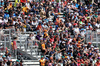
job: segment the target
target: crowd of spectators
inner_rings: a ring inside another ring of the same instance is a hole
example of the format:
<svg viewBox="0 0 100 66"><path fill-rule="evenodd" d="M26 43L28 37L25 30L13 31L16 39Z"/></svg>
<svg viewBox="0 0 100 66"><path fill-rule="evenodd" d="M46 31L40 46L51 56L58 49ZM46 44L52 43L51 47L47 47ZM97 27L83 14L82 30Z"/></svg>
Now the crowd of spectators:
<svg viewBox="0 0 100 66"><path fill-rule="evenodd" d="M6 55L0 56L0 66L23 66L22 62L23 63L22 59L20 62L20 60L16 60L16 62L14 63L11 58L12 58L10 53L8 51L4 54Z"/></svg>
<svg viewBox="0 0 100 66"><path fill-rule="evenodd" d="M87 29L88 30L100 32L100 12L98 11L100 7L100 3L99 0L94 0L94 2L92 2L88 0L84 0L84 3L79 0L42 0L38 2L37 2L34 0L15 0L15 3L9 2L9 0L4 0L6 1L1 0L0 5L0 29L8 29L15 28L16 31L20 31L25 32L29 31L36 32L36 36L33 35L35 34L30 34L29 38L28 39L36 40L40 41L40 45L42 54L40 61L40 65L43 66L100 66L100 56L99 49L97 46L93 46L91 42L89 42L87 43L85 39ZM4 63L5 65L5 61L4 59Z"/></svg>

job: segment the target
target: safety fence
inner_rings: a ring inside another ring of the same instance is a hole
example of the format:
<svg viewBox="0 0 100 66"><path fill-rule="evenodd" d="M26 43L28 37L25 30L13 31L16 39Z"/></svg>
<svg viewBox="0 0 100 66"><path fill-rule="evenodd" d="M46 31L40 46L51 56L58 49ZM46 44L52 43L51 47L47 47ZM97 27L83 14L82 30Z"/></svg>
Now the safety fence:
<svg viewBox="0 0 100 66"><path fill-rule="evenodd" d="M10 38L14 35L15 31L14 29L1 29L0 32L0 49L1 53L3 53L7 51L13 52L11 51L12 49L12 44L11 46L12 38Z"/></svg>
<svg viewBox="0 0 100 66"><path fill-rule="evenodd" d="M90 42L95 46L100 46L100 32L88 30L86 33L86 41L87 43Z"/></svg>
<svg viewBox="0 0 100 66"><path fill-rule="evenodd" d="M37 56L38 53L39 55L38 50L39 46L40 48L39 44L40 46L40 42L34 39L34 40L27 39L31 33L32 34L35 36L38 34L35 32L19 32L21 31L17 32L16 33L15 29L3 29L1 30L0 31L0 53L4 53L8 50L11 54L12 52L12 56L14 54L13 47L13 41L15 40L12 38L16 36L17 38L16 43L18 48L21 49L31 55L36 56ZM95 46L96 46L100 47L100 33L96 31L94 31L88 30L86 33L86 41L87 43L90 42ZM17 52L14 53L17 54Z"/></svg>
<svg viewBox="0 0 100 66"><path fill-rule="evenodd" d="M13 49L14 44L13 46L14 37L17 37L16 44L17 44L17 48L21 49L22 51L26 52L31 55L37 56L38 52L38 47L39 41L35 40L27 40L27 38L28 38L30 34L34 34L36 37L36 33L34 32L23 32L17 31L17 32L13 29L2 29L4 30L0 30L0 51L1 55L5 53L7 51L9 51L15 58L19 58L16 56L18 55L17 50L15 52Z"/></svg>

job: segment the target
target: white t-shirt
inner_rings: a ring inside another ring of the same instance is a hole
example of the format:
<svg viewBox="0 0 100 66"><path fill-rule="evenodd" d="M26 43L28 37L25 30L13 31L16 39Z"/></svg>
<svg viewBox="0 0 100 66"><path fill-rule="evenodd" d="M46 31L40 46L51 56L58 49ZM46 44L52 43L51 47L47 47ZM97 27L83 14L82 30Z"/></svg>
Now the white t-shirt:
<svg viewBox="0 0 100 66"><path fill-rule="evenodd" d="M77 34L81 33L79 31L79 28L74 28L74 30Z"/></svg>
<svg viewBox="0 0 100 66"><path fill-rule="evenodd" d="M11 60L11 57L7 56L7 59L10 60Z"/></svg>
<svg viewBox="0 0 100 66"><path fill-rule="evenodd" d="M85 32L83 30L81 33L82 38L83 37L85 37Z"/></svg>
<svg viewBox="0 0 100 66"><path fill-rule="evenodd" d="M36 22L32 22L32 25L35 25L37 28L38 23Z"/></svg>
<svg viewBox="0 0 100 66"><path fill-rule="evenodd" d="M35 36L32 36L31 39L34 40L35 40Z"/></svg>
<svg viewBox="0 0 100 66"><path fill-rule="evenodd" d="M13 21L13 25L15 25L15 23L19 23L17 21Z"/></svg>
<svg viewBox="0 0 100 66"><path fill-rule="evenodd" d="M4 22L7 23L8 21L8 19L4 19Z"/></svg>
<svg viewBox="0 0 100 66"><path fill-rule="evenodd" d="M25 5L30 9L32 9L30 7L30 3L26 3Z"/></svg>
<svg viewBox="0 0 100 66"><path fill-rule="evenodd" d="M3 23L4 22L1 18L0 21L0 23Z"/></svg>
<svg viewBox="0 0 100 66"><path fill-rule="evenodd" d="M96 25L99 29L100 25L100 24L97 24L96 22L95 27Z"/></svg>
<svg viewBox="0 0 100 66"><path fill-rule="evenodd" d="M43 28L48 28L48 26L46 25L42 25Z"/></svg>
<svg viewBox="0 0 100 66"><path fill-rule="evenodd" d="M61 59L61 55L62 57L61 53L56 53L55 56L56 59Z"/></svg>

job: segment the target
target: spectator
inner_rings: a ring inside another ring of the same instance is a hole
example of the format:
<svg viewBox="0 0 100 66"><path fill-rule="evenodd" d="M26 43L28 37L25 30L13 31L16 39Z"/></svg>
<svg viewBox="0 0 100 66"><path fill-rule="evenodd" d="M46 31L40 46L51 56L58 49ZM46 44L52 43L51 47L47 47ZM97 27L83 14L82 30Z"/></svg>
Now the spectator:
<svg viewBox="0 0 100 66"><path fill-rule="evenodd" d="M8 63L7 61L7 65L11 66L12 64L11 54L9 53L7 57Z"/></svg>
<svg viewBox="0 0 100 66"><path fill-rule="evenodd" d="M14 6L9 0L4 1L2 0L0 2L1 7L0 5L0 34L3 35L3 33L4 33L2 29L9 29L14 28L18 34L19 36L19 32L26 32L30 31L35 33L34 34L30 34L27 38L27 48L33 44L34 45L35 45L39 44L38 42L40 42L40 47L43 57L40 59L40 65L42 66L46 65L47 66L52 66L56 65L61 66L63 63L63 66L69 66L67 65L74 66L96 66L94 65L99 66L100 64L99 55L100 57L98 47L96 47L92 45L93 43L88 41L86 38L88 37L92 40L94 40L94 38L92 38L96 35L86 36L89 34L86 32L90 31L95 33L96 30L99 38L100 26L100 15L98 7L100 1L98 0L94 0L91 4L91 1L89 0L83 0L85 1L84 3L79 0L66 0L68 1L62 0L48 0L50 1L45 0L38 2L37 2L34 0L15 0ZM17 48L16 39L18 38L14 38L13 45L13 47L12 45L14 55L16 55ZM8 61L6 61L4 57L3 56L3 61L1 61L1 64L5 64L8 62L11 62L11 56L7 54L6 54ZM16 66L22 65L22 62L16 61ZM35 34L36 32L36 36ZM48 58L47 56L48 54Z"/></svg>
<svg viewBox="0 0 100 66"><path fill-rule="evenodd" d="M13 46L14 57L15 55L16 57L17 51L17 47L16 43L17 37L14 37Z"/></svg>
<svg viewBox="0 0 100 66"><path fill-rule="evenodd" d="M40 61L40 66L45 66L45 61L42 55Z"/></svg>
<svg viewBox="0 0 100 66"><path fill-rule="evenodd" d="M20 66L20 61L18 60L16 60L16 62L15 66Z"/></svg>

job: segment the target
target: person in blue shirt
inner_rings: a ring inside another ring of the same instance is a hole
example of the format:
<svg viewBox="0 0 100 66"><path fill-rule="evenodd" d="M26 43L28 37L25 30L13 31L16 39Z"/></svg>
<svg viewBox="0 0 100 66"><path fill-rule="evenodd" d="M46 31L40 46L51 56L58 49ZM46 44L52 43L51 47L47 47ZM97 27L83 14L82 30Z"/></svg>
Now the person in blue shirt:
<svg viewBox="0 0 100 66"><path fill-rule="evenodd" d="M9 18L9 15L7 10L4 15L4 18Z"/></svg>
<svg viewBox="0 0 100 66"><path fill-rule="evenodd" d="M2 0L0 2L0 6L4 6L4 1Z"/></svg>
<svg viewBox="0 0 100 66"><path fill-rule="evenodd" d="M76 3L75 5L78 9L79 6L80 5Z"/></svg>

